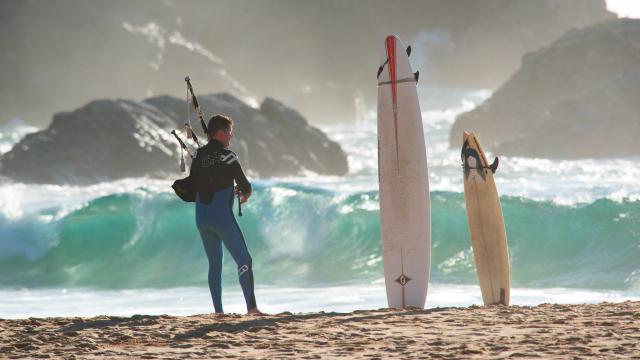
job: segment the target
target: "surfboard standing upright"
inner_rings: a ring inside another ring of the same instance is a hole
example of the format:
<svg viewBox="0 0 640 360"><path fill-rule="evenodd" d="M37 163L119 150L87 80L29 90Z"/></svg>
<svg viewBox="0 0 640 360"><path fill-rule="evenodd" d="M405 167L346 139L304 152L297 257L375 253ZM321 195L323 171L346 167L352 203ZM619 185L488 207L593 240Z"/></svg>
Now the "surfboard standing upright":
<svg viewBox="0 0 640 360"><path fill-rule="evenodd" d="M484 153L475 135L464 132L461 156L463 167L465 198L469 230L483 301L485 305L498 304L510 305L510 285L507 241L501 206L493 176L498 166L497 157L492 164L488 164Z"/></svg>
<svg viewBox="0 0 640 360"><path fill-rule="evenodd" d="M425 141L416 85L419 73L413 73L409 61L410 48L406 50L398 36L390 35L385 40L385 45L378 72L378 143L379 189L382 245L386 290L389 307L424 307L426 298L430 269L431 230L429 188Z"/></svg>

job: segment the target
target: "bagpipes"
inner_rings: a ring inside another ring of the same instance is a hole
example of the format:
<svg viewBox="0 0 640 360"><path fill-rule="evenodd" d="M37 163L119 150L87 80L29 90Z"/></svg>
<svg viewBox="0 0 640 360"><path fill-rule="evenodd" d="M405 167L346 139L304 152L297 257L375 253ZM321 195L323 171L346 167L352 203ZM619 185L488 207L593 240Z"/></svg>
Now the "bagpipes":
<svg viewBox="0 0 640 360"><path fill-rule="evenodd" d="M204 112L200 106L190 81L190 77L186 75L185 80L187 87L187 120L184 125L187 139L192 139L198 148L194 151L190 150L184 141L180 138L179 134L176 130L172 130L171 133L179 143L181 156L180 159L180 172L186 172L185 151L192 160L196 157L197 150L202 147L197 136L192 127L190 109L192 104L200 120L200 124L206 137L208 133L207 126L204 119ZM177 196L187 202L195 202L196 194L197 191L195 181L190 174L186 178L180 179L175 181L172 186ZM237 192L238 202L238 215L242 216L241 202L239 192Z"/></svg>
<svg viewBox="0 0 640 360"><path fill-rule="evenodd" d="M198 102L192 87L189 76L185 76L185 80L187 84L187 120L184 125L187 139L192 139L196 144L198 150L201 146L199 140L191 124L191 117L190 110L192 103L198 115L205 137L208 132L206 124L204 120L204 114ZM196 152L190 151L186 144L180 138L177 131L174 130L170 132L175 137L179 144L181 149L180 168L180 172L186 172L185 151L192 159L195 158Z"/></svg>

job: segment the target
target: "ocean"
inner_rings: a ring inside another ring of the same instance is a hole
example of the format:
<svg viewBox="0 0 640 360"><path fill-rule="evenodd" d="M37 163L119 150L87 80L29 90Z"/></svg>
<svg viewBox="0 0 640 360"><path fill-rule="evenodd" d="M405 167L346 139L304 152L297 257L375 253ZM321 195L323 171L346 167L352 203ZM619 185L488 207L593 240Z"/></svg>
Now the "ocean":
<svg viewBox="0 0 640 360"><path fill-rule="evenodd" d="M0 318L152 314L189 315L213 311L207 285L207 260L195 225L193 204L184 203L174 195L170 187L172 179L135 178L87 186L30 185L6 182L0 183ZM380 241L375 108L361 115L361 120L323 126L322 130L341 145L349 157L350 173L343 177L309 175L274 179L251 179L256 189L239 220L253 258L258 305L265 312L348 311L386 307ZM502 204L509 246L513 305L533 305L547 302L570 303L640 300L640 158L592 159L565 161L504 156L495 177ZM467 227L459 148L448 148L449 131L456 116L485 100L491 93L485 90L437 89L422 86L418 88L422 104L431 190L432 234L431 278L426 307L464 306L482 304ZM225 251L223 301L227 311L242 313L245 309L233 261ZM34 128L16 121L15 126L1 129L0 154Z"/></svg>

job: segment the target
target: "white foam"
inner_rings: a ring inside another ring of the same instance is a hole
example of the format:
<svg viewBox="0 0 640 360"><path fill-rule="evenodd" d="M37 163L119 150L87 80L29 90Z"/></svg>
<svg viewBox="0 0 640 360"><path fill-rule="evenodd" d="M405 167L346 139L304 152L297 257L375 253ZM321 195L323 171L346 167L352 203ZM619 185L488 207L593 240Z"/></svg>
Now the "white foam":
<svg viewBox="0 0 640 360"><path fill-rule="evenodd" d="M502 156L495 178L500 195L518 196L541 201L550 201L562 205L573 205L581 203L590 203L598 199L604 198L620 201L627 199L634 201L640 198L640 170L638 157L601 159L559 160ZM459 148L449 148L450 128L458 115L472 109L489 96L490 92L480 90L460 93L457 105L442 109L428 109L423 111L423 119L427 150L430 186L431 191L440 191L463 192L463 181ZM299 179L289 178L288 181L340 191L368 191L377 190L377 129L375 115L364 121L348 124L342 124L322 127L328 136L341 145L347 154L350 168L349 177L335 179L328 177L309 179ZM432 96L438 92L432 89L427 92ZM489 151L486 156L493 157ZM450 96L445 90L443 95ZM421 99L423 103L428 101Z"/></svg>
<svg viewBox="0 0 640 360"><path fill-rule="evenodd" d="M102 197L116 194L133 193L143 196L149 196L149 194L168 193L172 191L170 187L172 181L168 180L141 178L129 178L111 182L106 182L88 186L54 185L30 185L19 183L10 183L0 184L0 214L6 218L16 220L28 215L36 214L45 209L55 211L52 221L58 219L86 205L89 201Z"/></svg>
<svg viewBox="0 0 640 360"><path fill-rule="evenodd" d="M0 125L0 155L4 154L12 149L14 145L20 141L23 137L38 130L37 127L32 126L23 120L18 118L13 118L4 124Z"/></svg>
<svg viewBox="0 0 640 360"><path fill-rule="evenodd" d="M183 316L213 312L209 290L205 287L186 287L184 288L121 290L63 289L26 289L0 290L0 318L26 318L30 317L77 316L87 317L100 315L129 316L136 314L158 315L163 314ZM367 310L387 307L384 284L379 281L371 284L344 286L305 288L259 287L255 291L260 309L268 313L291 312L350 312L356 310ZM512 305L532 306L544 303L577 304L607 302L640 301L640 292L607 291L555 288L538 289L524 288L511 289ZM478 286L468 285L431 284L427 297L427 308L482 305L481 293ZM226 313L245 313L246 309L243 296L239 288L224 288L223 301Z"/></svg>

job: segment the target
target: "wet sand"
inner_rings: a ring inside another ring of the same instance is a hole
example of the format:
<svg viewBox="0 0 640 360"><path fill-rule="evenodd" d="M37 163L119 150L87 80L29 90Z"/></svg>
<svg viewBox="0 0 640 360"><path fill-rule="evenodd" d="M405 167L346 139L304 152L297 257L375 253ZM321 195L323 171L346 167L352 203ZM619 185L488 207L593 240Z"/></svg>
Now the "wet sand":
<svg viewBox="0 0 640 360"><path fill-rule="evenodd" d="M420 309L386 309L336 313L279 314L263 316L233 315L215 316L210 314L185 317L136 315L131 317L102 316L91 318L61 318L0 320L0 358L43 358L90 359L99 357L153 359L200 358L293 358L308 359L331 358L397 359L472 358L572 358L576 357L623 358L640 357L640 301L586 305L545 304L533 307L514 306Z"/></svg>

